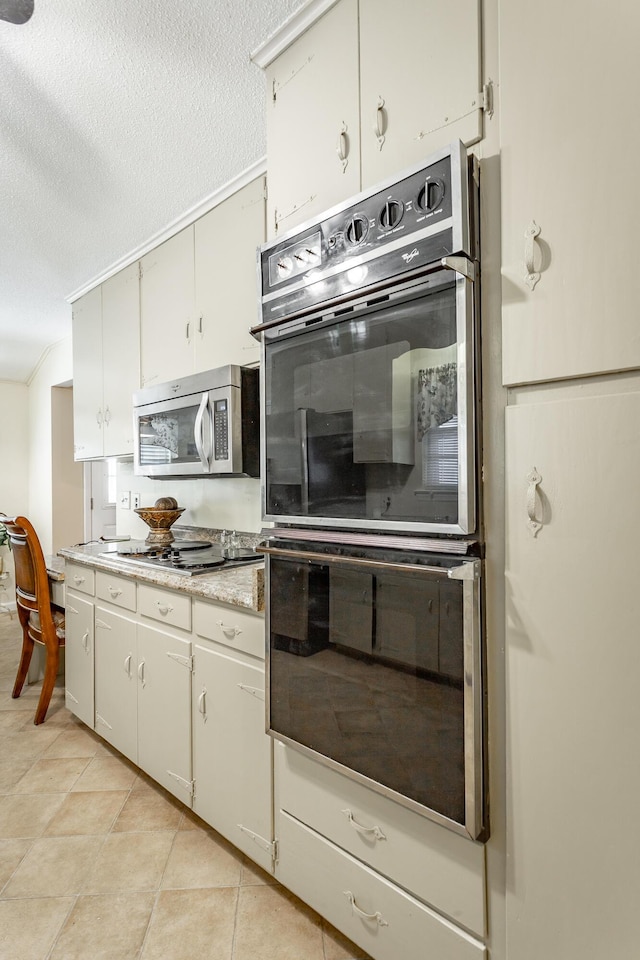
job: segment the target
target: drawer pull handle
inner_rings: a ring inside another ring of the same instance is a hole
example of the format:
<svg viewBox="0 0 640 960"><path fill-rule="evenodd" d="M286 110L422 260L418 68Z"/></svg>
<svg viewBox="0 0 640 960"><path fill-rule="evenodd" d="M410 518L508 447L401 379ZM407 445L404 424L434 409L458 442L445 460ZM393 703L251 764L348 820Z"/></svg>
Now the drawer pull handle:
<svg viewBox="0 0 640 960"><path fill-rule="evenodd" d="M108 589L111 596L111 597L115 599L117 597L122 594L122 589L109 586Z"/></svg>
<svg viewBox="0 0 640 960"><path fill-rule="evenodd" d="M379 910L372 914L368 914L361 910L356 903L355 898L352 892L347 890L342 893L349 899L351 905L352 911L362 919L365 920L375 922L380 926L387 926L390 924L385 920L384 920Z"/></svg>
<svg viewBox="0 0 640 960"><path fill-rule="evenodd" d="M386 836L383 832L380 827L376 825L372 827L366 827L356 821L352 814L351 810L347 808L341 811L347 818L350 825L358 832L363 835L372 835L377 840L387 840Z"/></svg>
<svg viewBox="0 0 640 960"><path fill-rule="evenodd" d="M159 601L156 601L157 608L161 615L165 616L173 611L174 608L168 604L163 604Z"/></svg>
<svg viewBox="0 0 640 960"><path fill-rule="evenodd" d="M88 641L89 635L88 631L85 631L83 635L81 640L84 650L88 652Z"/></svg>
<svg viewBox="0 0 640 960"><path fill-rule="evenodd" d="M227 625L222 621L217 621L217 622L223 633L228 639L233 639L238 636L243 632L239 627L231 625Z"/></svg>
<svg viewBox="0 0 640 960"><path fill-rule="evenodd" d="M145 686L144 669L145 665L145 661L141 660L138 666L138 677L143 687Z"/></svg>
<svg viewBox="0 0 640 960"><path fill-rule="evenodd" d="M132 654L129 654L124 661L124 669L127 676L131 677L131 668Z"/></svg>
<svg viewBox="0 0 640 960"><path fill-rule="evenodd" d="M86 579L84 576L75 575L74 574L73 579L76 584L80 584L84 583Z"/></svg>

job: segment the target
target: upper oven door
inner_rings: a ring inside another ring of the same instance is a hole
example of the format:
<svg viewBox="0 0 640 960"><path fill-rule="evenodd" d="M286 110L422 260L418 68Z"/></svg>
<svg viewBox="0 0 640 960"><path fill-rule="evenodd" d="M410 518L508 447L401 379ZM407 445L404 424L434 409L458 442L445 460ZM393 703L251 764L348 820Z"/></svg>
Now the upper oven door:
<svg viewBox="0 0 640 960"><path fill-rule="evenodd" d="M455 534L476 533L476 355L472 264L468 276L440 267L402 291L357 302L348 308L267 329L263 334L264 391L263 414L263 511L265 520L318 526ZM461 268L470 262L460 259Z"/></svg>

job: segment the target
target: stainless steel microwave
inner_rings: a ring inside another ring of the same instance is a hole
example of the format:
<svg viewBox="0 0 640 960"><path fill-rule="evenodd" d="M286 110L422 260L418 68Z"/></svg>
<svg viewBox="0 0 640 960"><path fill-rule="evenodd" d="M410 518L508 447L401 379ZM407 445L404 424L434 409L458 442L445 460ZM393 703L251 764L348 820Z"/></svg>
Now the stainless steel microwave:
<svg viewBox="0 0 640 960"><path fill-rule="evenodd" d="M257 368L228 365L173 381L144 388L134 393L134 473L138 475L160 478L183 478L231 476L259 477L259 372Z"/></svg>

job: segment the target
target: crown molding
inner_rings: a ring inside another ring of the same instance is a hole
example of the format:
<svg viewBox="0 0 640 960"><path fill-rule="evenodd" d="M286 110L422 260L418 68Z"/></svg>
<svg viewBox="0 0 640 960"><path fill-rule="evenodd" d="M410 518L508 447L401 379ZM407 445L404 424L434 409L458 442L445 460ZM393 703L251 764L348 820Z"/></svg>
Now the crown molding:
<svg viewBox="0 0 640 960"><path fill-rule="evenodd" d="M262 157L228 182L188 210L138 247L134 249L64 298L66 302L72 303L91 290L145 255L186 227L187 227L255 179L266 174L267 166L266 157Z"/></svg>
<svg viewBox="0 0 640 960"><path fill-rule="evenodd" d="M339 0L307 0L309 1L296 11L262 44L251 53L250 60L263 70L268 66L303 33L331 8L336 4Z"/></svg>

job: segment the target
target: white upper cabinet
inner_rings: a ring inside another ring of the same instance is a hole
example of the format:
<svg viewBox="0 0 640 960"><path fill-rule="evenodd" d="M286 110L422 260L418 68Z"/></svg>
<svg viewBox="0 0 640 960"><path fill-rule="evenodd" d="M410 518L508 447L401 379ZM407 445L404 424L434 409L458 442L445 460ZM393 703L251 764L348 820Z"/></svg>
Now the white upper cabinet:
<svg viewBox="0 0 640 960"><path fill-rule="evenodd" d="M139 347L140 326L138 264L134 263L84 295L73 306L74 447L76 460L98 459L103 457L132 455L133 449L132 416L131 412L132 394L140 386Z"/></svg>
<svg viewBox="0 0 640 960"><path fill-rule="evenodd" d="M470 145L482 137L482 86L479 0L432 0L428 3L395 0L392 16L386 0L341 0L267 67L267 147L269 172L268 235L283 232L330 207L426 158L430 153L458 138Z"/></svg>
<svg viewBox="0 0 640 960"><path fill-rule="evenodd" d="M506 384L551 380L640 367L640 341L635 283L624 278L622 267L631 250L635 249L638 187L637 166L640 143L635 84L627 71L637 56L637 38L640 33L640 6L632 4L568 4L542 0L533 7L524 0L502 0L500 7L500 79L503 281L503 377Z"/></svg>
<svg viewBox="0 0 640 960"><path fill-rule="evenodd" d="M248 330L258 322L256 248L265 240L265 177L259 177L218 205L195 223L195 301L196 305L195 368L197 372L230 363L244 365L259 362L259 346Z"/></svg>
<svg viewBox="0 0 640 960"><path fill-rule="evenodd" d="M150 386L192 373L195 330L194 277L194 226L190 225L141 258L140 287L141 317L141 386Z"/></svg>
<svg viewBox="0 0 640 960"><path fill-rule="evenodd" d="M73 375L74 441L74 459L80 460L103 457L103 427L104 419L103 396L102 325L102 287L96 287L73 304L72 320Z"/></svg>
<svg viewBox="0 0 640 960"><path fill-rule="evenodd" d="M336 5L277 58L266 70L267 84L268 236L283 232L360 190L358 0L341 0Z"/></svg>
<svg viewBox="0 0 640 960"><path fill-rule="evenodd" d="M248 331L257 321L257 285L256 247L265 240L265 177L259 177L218 204L207 214L144 256L141 261L141 366L143 386L152 385L231 363L245 365L259 361L259 346Z"/></svg>
<svg viewBox="0 0 640 960"><path fill-rule="evenodd" d="M140 324L139 271L137 261L102 284L102 347L104 379L104 456L133 455L132 394L140 385Z"/></svg>
<svg viewBox="0 0 640 960"><path fill-rule="evenodd" d="M419 163L435 150L458 139L470 145L482 137L482 86L480 45L480 0L429 0L425 3L402 0L394 2L391 16L388 0L362 0L359 11L362 189L399 172L405 167Z"/></svg>

